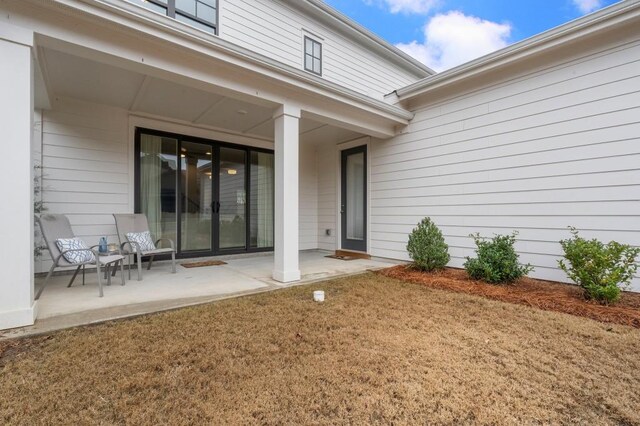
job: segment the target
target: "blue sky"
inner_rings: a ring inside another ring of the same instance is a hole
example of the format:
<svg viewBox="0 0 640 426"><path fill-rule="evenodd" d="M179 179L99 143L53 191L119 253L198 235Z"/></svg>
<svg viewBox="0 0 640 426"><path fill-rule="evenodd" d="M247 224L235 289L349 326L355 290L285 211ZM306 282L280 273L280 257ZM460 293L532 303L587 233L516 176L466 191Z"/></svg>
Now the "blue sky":
<svg viewBox="0 0 640 426"><path fill-rule="evenodd" d="M441 71L498 49L612 4L616 0L324 0L329 4L408 53L435 69Z"/></svg>

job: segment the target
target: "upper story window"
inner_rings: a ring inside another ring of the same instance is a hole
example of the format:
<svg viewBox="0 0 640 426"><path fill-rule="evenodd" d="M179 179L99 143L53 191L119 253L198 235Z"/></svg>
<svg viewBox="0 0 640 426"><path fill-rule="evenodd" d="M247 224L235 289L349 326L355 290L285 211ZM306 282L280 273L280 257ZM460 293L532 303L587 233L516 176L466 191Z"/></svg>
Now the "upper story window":
<svg viewBox="0 0 640 426"><path fill-rule="evenodd" d="M151 10L161 13L177 20L183 22L200 29L217 34L217 26L218 28L217 18L218 0L129 0L129 1L143 6Z"/></svg>
<svg viewBox="0 0 640 426"><path fill-rule="evenodd" d="M304 69L313 73L320 75L322 75L322 44L306 36L305 35L304 42Z"/></svg>

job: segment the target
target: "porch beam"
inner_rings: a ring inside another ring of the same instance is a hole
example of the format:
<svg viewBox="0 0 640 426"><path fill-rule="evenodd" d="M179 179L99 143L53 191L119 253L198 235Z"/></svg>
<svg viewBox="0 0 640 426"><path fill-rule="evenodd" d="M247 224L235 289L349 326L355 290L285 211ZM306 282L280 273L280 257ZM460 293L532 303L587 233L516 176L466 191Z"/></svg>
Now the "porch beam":
<svg viewBox="0 0 640 426"><path fill-rule="evenodd" d="M0 169L0 181L4 182L3 189L3 199L0 205L0 256L3 266L3 273L0 282L0 330L33 324L35 316L33 293L33 254L34 240L32 164L33 117L34 109L34 76L33 33L3 22L0 32L0 91L0 127L3 131L1 142L3 151L10 154Z"/></svg>
<svg viewBox="0 0 640 426"><path fill-rule="evenodd" d="M299 132L300 108L289 105L283 105L274 112L275 140L275 236L273 280L285 283L300 280L299 258Z"/></svg>

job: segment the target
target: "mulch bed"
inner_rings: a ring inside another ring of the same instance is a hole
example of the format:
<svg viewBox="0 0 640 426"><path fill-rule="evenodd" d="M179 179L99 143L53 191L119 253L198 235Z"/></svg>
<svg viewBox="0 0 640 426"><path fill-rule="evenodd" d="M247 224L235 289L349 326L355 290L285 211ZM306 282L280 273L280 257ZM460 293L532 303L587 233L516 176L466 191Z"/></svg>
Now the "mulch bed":
<svg viewBox="0 0 640 426"><path fill-rule="evenodd" d="M381 275L419 284L434 288L481 296L490 299L538 308L543 310L560 312L588 318L603 322L620 324L640 328L640 293L624 292L620 300L614 305L606 306L584 298L581 289L577 286L528 278L524 278L511 285L495 285L470 279L464 270L449 268L442 271L430 273L421 272L404 265L401 265L379 271Z"/></svg>

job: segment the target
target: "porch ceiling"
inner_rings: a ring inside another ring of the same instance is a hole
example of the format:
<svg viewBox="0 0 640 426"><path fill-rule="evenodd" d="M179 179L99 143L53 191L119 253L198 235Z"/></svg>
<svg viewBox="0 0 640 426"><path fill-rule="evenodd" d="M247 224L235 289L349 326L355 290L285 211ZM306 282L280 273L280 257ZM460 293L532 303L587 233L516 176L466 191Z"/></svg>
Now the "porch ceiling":
<svg viewBox="0 0 640 426"><path fill-rule="evenodd" d="M262 139L273 140L274 130L272 115L277 105L267 103L259 105L211 92L207 92L184 85L67 53L47 48L41 48L39 57L44 70L48 91L53 97L70 98L121 108L134 113L172 120ZM363 134L303 117L300 123L301 143L339 142L356 138Z"/></svg>

